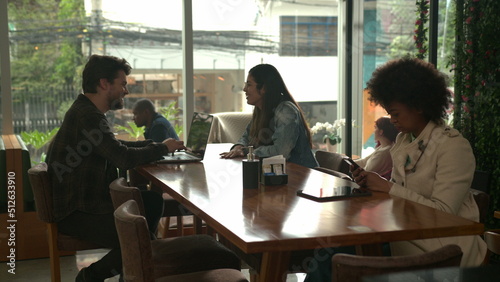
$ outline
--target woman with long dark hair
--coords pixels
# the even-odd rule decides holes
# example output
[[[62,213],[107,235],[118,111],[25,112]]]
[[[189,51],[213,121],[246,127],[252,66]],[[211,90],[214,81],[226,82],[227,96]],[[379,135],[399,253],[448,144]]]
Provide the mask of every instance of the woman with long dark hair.
[[[248,104],[255,106],[252,119],[246,130],[242,136],[229,152],[222,153],[220,157],[227,158],[243,157],[247,152],[246,148],[253,145],[255,155],[259,157],[268,157],[282,154],[288,161],[308,167],[314,167],[318,166],[313,154],[310,130],[306,123],[301,109],[291,95],[277,69],[269,64],[260,64],[250,69],[244,89]]]

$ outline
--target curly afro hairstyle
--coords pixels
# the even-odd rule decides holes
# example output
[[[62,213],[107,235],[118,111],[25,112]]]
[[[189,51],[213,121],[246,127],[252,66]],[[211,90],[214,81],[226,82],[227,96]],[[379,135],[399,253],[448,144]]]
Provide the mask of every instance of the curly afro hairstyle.
[[[447,89],[447,80],[446,76],[437,70],[431,63],[415,58],[406,57],[401,59],[392,60],[381,66],[376,69],[367,83],[367,87],[370,95],[368,100],[387,109],[391,103],[398,102],[415,109],[422,111],[425,118],[434,122],[439,123],[448,116],[446,112],[451,102],[451,91]]]

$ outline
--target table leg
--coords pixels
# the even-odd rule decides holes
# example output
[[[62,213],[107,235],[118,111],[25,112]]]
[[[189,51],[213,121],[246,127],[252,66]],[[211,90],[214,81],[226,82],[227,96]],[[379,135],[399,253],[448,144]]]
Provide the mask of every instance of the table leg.
[[[194,217],[193,222],[194,234],[202,234],[202,219],[195,215],[192,217]]]
[[[216,236],[216,232],[212,227],[207,225],[206,228],[206,234],[211,236],[214,237]]]
[[[128,179],[131,186],[138,187],[146,187],[150,182],[149,180],[140,174],[134,169],[129,169],[128,172]]]
[[[383,256],[383,253],[382,244],[367,244],[365,245],[357,245],[356,248],[356,253],[357,255],[372,256]]]
[[[282,252],[265,252],[262,256],[260,273],[258,275],[258,281],[264,282],[269,281],[275,281],[277,282],[282,281],[286,281],[286,277],[288,272],[288,267],[290,260],[291,251],[284,251]]]

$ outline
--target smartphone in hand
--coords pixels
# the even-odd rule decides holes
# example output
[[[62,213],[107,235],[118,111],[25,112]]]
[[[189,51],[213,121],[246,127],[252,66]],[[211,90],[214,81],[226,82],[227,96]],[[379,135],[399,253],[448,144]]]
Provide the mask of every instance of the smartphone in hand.
[[[355,170],[359,168],[360,166],[350,158],[349,157],[345,157],[344,160],[346,162],[350,165],[351,165],[355,168],[352,170]]]

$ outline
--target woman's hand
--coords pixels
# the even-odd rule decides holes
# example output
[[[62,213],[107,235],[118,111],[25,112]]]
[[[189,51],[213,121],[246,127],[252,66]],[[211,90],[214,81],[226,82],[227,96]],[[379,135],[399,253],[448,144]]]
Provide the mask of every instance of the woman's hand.
[[[369,189],[370,190],[389,193],[392,186],[392,183],[388,181],[375,172],[370,171],[366,171],[361,168],[351,171],[353,175],[355,182],[361,186]],[[351,170],[353,169],[351,166]]]
[[[236,145],[228,152],[224,152],[220,154],[220,157],[223,158],[227,159],[231,158],[244,157],[244,153],[243,148],[245,148],[241,145]]]

